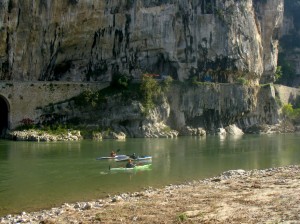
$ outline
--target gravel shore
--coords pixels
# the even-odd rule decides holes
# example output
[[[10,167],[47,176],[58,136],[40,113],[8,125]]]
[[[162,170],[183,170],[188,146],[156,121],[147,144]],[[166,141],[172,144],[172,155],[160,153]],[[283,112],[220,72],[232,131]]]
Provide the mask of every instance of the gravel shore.
[[[80,202],[72,204],[65,204],[59,207],[41,211],[29,213],[23,212],[17,215],[9,215],[0,218],[0,223],[50,223],[68,224],[85,223],[300,223],[300,165],[290,166],[251,171],[237,170],[226,171],[219,176],[207,179],[185,183],[178,185],[169,185],[163,188],[158,189],[154,189],[150,187],[141,192],[125,193],[89,202]]]

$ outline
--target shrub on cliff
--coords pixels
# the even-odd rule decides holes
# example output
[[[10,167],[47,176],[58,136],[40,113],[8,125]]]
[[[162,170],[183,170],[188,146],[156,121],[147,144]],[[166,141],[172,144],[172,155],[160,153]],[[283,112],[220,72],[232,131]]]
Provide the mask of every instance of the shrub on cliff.
[[[132,76],[124,74],[118,73],[117,73],[113,75],[112,79],[111,86],[117,88],[127,88],[131,82],[133,78]]]
[[[284,119],[288,119],[292,121],[294,123],[299,123],[300,121],[300,108],[296,108],[294,109],[292,105],[293,104],[287,104],[282,107],[282,111],[284,118]]]
[[[153,74],[144,74],[142,78],[140,89],[143,96],[143,104],[147,112],[154,107],[154,99],[160,95],[161,91],[161,89],[158,83],[158,81],[153,78]]]
[[[246,85],[250,82],[245,78],[243,77],[239,77],[238,79],[237,77],[237,83],[241,85]]]
[[[142,95],[143,101],[143,105],[145,108],[145,112],[148,113],[150,109],[153,109],[155,105],[155,101],[160,97],[166,92],[168,91],[170,87],[173,80],[169,75],[160,82],[157,79],[153,78],[159,75],[153,74],[144,74],[142,78],[140,89]]]
[[[74,101],[76,105],[80,106],[84,106],[91,105],[92,107],[96,107],[98,103],[99,99],[99,94],[100,93],[89,90],[87,90],[85,91],[76,97],[74,97]]]

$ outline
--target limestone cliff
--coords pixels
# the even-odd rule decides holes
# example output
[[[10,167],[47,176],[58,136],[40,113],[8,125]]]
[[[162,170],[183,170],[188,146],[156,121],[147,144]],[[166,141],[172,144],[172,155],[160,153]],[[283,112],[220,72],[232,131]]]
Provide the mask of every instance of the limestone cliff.
[[[130,137],[171,137],[179,134],[192,133],[201,135],[207,132],[215,133],[223,128],[230,127],[232,131],[237,127],[248,132],[255,125],[272,125],[280,123],[280,117],[276,90],[271,84],[261,87],[256,84],[273,82],[277,61],[279,29],[283,16],[283,0],[117,0],[43,0],[39,1],[19,0],[0,0],[0,79],[4,83],[8,80],[12,83],[29,81],[33,83],[32,88],[39,88],[41,81],[57,81],[61,85],[75,83],[79,86],[83,83],[93,84],[104,83],[122,75],[128,75],[137,80],[146,72],[159,75],[160,80],[169,75],[180,82],[173,86],[172,91],[163,96],[147,116],[138,95],[129,97],[120,91],[109,97],[96,93],[89,93],[92,97],[89,105],[80,106],[72,96],[65,94],[64,90],[51,86],[56,95],[60,96],[59,100],[36,105],[30,101],[30,92],[26,91],[26,105],[21,100],[24,94],[11,93],[10,97],[5,95],[5,88],[1,94],[3,104],[12,104],[7,106],[8,124],[3,129],[16,126],[22,116],[31,118],[38,124],[64,123],[68,122],[84,126],[93,130],[111,130],[124,133]],[[20,104],[28,109],[18,111],[21,115],[16,118],[14,109]],[[101,102],[98,106],[92,105],[97,98]]]
[[[53,123],[62,123],[68,121],[78,121],[78,125],[93,130],[111,131],[124,133],[128,137],[173,137],[179,135],[200,135],[222,133],[221,129],[225,129],[238,127],[245,132],[249,133],[294,131],[292,129],[288,129],[280,124],[282,120],[280,116],[281,103],[283,104],[292,103],[299,100],[300,90],[281,86],[266,85],[262,86],[252,86],[236,84],[225,84],[201,83],[186,85],[188,84],[174,84],[167,94],[163,97],[157,99],[155,107],[145,114],[145,109],[138,96],[130,97],[128,93],[110,95],[109,97],[100,92],[96,94],[99,100],[95,102],[86,101],[82,104],[78,104],[79,100],[77,99],[43,108],[38,114],[43,114],[39,118],[39,123],[44,124],[48,122]],[[45,117],[50,112],[56,116]]]
[[[272,82],[277,60],[277,46],[278,30],[283,16],[283,0],[225,0],[159,0],[43,0],[39,1],[21,0],[0,0],[0,79],[16,81],[56,80],[63,81],[109,81],[115,73],[129,74],[136,78],[148,71],[162,76],[169,75],[176,79],[184,80],[194,76],[201,80],[207,77],[211,80],[218,82],[234,82],[238,77],[243,77],[256,83]]]

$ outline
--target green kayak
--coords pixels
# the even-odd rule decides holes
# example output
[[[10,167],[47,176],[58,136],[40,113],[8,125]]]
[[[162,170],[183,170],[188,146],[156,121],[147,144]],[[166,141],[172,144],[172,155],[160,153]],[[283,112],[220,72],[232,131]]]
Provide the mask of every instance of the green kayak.
[[[147,164],[143,165],[138,165],[132,168],[120,167],[110,168],[110,171],[132,171],[145,170],[149,170],[151,169],[151,165],[153,164]]]

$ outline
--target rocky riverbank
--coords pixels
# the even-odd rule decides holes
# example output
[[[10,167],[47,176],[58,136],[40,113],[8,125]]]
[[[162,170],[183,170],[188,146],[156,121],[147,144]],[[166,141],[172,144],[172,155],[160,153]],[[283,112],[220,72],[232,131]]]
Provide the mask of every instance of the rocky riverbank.
[[[7,138],[12,140],[19,141],[39,141],[43,142],[60,141],[77,141],[82,139],[82,137],[80,131],[68,131],[67,133],[55,134],[47,133],[46,131],[30,130],[24,130],[22,131],[11,131],[7,136]]]
[[[99,140],[107,139],[124,140],[129,137],[123,132],[121,131],[116,132],[112,131],[94,132],[91,135],[85,136],[82,135],[80,130],[71,130],[67,132],[58,134],[53,134],[46,131],[31,129],[29,130],[15,131],[11,131],[7,134],[6,138],[11,140],[20,141],[39,141],[43,142],[58,141],[76,141],[84,139],[88,139]],[[193,128],[189,126],[185,126],[180,132],[173,130],[164,131],[163,124],[161,128],[154,128],[149,135],[143,136],[145,138],[176,138],[180,133],[180,136],[206,136],[207,132],[202,128]],[[262,125],[254,126],[248,129],[247,133],[263,134],[267,134],[282,133],[299,131],[300,130],[289,123],[283,126],[282,123],[275,125]],[[240,136],[244,134],[242,130],[235,125],[230,125],[224,128],[218,128],[214,134],[224,136],[228,135],[235,136]]]
[[[6,224],[11,223],[101,223],[300,223],[300,166],[290,166],[251,171],[239,170],[226,171],[219,176],[202,180],[190,182],[179,185],[170,185],[160,189],[154,189],[150,187],[141,192],[125,193],[89,202],[80,202],[73,204],[66,203],[60,207],[42,211],[29,213],[23,212],[17,215],[10,215],[0,218],[0,223]]]

